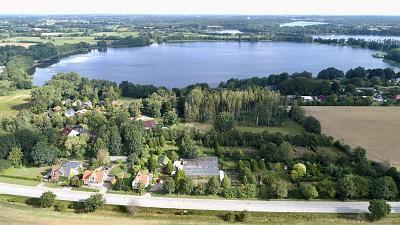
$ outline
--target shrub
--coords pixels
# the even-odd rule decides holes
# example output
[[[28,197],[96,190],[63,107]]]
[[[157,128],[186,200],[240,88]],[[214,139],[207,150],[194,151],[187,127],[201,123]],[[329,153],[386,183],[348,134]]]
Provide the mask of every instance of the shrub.
[[[44,192],[41,196],[39,200],[39,203],[40,207],[44,208],[48,208],[52,206],[54,203],[56,196],[56,195],[49,191],[48,192]]]
[[[247,211],[246,210],[241,212],[237,214],[236,213],[235,219],[236,217],[236,221],[240,222],[244,222],[249,220],[249,215]]]
[[[372,219],[377,220],[378,220],[390,214],[391,210],[391,206],[388,204],[383,200],[379,199],[375,199],[375,200],[370,201],[370,204],[368,208],[371,214]]]
[[[63,212],[67,209],[67,205],[63,203],[58,203],[55,205],[54,206],[55,211],[62,212]]]
[[[83,204],[83,209],[87,212],[94,212],[99,208],[105,204],[105,201],[102,195],[100,194],[95,194],[86,199],[85,202]]]
[[[230,213],[228,213],[224,216],[224,220],[228,222],[232,222],[235,221],[235,217],[236,217],[234,213],[228,212]]]
[[[311,116],[307,116],[309,117],[306,117],[303,123],[303,125],[306,131],[311,133],[320,134],[321,134],[321,126],[319,121],[315,118]]]

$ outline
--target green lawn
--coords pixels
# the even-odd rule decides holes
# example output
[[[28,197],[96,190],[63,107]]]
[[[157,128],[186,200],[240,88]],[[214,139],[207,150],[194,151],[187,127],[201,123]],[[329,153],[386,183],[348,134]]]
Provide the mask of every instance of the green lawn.
[[[294,122],[290,121],[285,121],[279,126],[270,127],[260,126],[251,127],[247,126],[237,126],[236,129],[240,131],[247,132],[262,133],[260,132],[267,131],[271,133],[281,133],[285,135],[294,135],[299,134],[303,131],[303,127],[300,125]]]
[[[27,108],[29,107],[30,99],[30,90],[22,90],[20,91],[14,91],[5,96],[0,96],[0,118],[4,116],[13,115],[14,115],[21,109]]]
[[[20,185],[31,186],[35,186],[39,184],[41,182],[37,181],[26,180],[13,178],[4,177],[0,176],[0,182],[5,183],[15,184]]]
[[[82,42],[87,42],[91,44],[95,44],[98,42],[93,38],[95,37],[53,37],[50,39],[42,39],[39,37],[15,37],[11,38],[8,38],[3,41],[9,42],[28,43],[33,43],[31,42],[38,43],[42,43],[51,42],[55,44],[56,45],[62,45],[66,43],[71,44]]]
[[[45,167],[27,167],[15,168],[11,168],[7,169],[0,173],[2,174],[0,175],[15,176],[30,178],[42,178],[43,175],[47,172],[51,170],[51,167],[49,166]]]
[[[116,224],[123,225],[127,224],[148,225],[157,225],[161,224],[168,225],[190,225],[195,224],[206,225],[238,224],[245,225],[255,224],[286,225],[318,225],[322,224],[327,225],[357,225],[361,224],[384,225],[400,224],[400,215],[393,214],[384,219],[372,223],[367,220],[365,214],[340,214],[306,213],[249,213],[249,217],[248,221],[238,223],[226,222],[222,219],[227,212],[209,211],[178,210],[170,209],[146,208],[129,208],[117,206],[104,206],[99,210],[93,213],[79,213],[67,207],[64,212],[57,212],[52,208],[42,208],[32,205],[35,201],[29,200],[29,198],[14,196],[0,195],[0,223],[9,225],[20,224],[51,224],[55,225],[68,224],[87,224],[91,225],[98,224],[102,225],[111,224]],[[67,206],[70,202],[62,202]],[[56,201],[59,205],[62,201]]]
[[[260,133],[264,131],[269,131],[267,132],[275,133],[279,132],[285,135],[293,135],[300,134],[304,130],[302,126],[294,122],[290,121],[285,121],[279,126],[268,127],[266,126],[235,126],[235,127],[238,131],[247,132]],[[181,123],[173,126],[176,128],[181,129],[184,127],[195,128],[199,130],[201,132],[205,132],[209,131],[213,128],[212,124],[204,123],[199,123],[196,122],[192,123]]]
[[[91,188],[83,187],[72,187],[71,190],[78,191],[93,192],[99,192],[99,190]]]

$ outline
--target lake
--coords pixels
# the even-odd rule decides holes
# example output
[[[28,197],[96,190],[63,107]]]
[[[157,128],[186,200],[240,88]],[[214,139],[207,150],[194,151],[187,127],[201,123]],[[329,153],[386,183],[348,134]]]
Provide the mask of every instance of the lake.
[[[280,24],[280,27],[301,27],[317,25],[322,25],[329,24],[324,22],[307,21],[293,21],[295,22],[290,22],[282,24]]]
[[[400,40],[400,36],[385,36],[367,35],[337,35],[331,34],[333,35],[315,35],[311,36],[314,38],[331,39],[347,39],[349,38],[362,39],[370,41],[375,41],[389,39],[396,40]]]
[[[243,42],[185,42],[183,43],[169,43],[145,47],[131,48],[111,48],[106,52],[93,51],[87,54],[77,55],[65,58],[59,62],[46,68],[37,68],[33,76],[35,85],[42,85],[58,72],[76,72],[88,78],[106,79],[118,82],[125,80],[142,84],[153,84],[158,86],[175,87],[181,87],[198,82],[206,82],[212,85],[216,85],[221,81],[225,81],[230,78],[246,78],[256,76],[265,76],[285,72],[293,73],[294,72],[309,71],[315,74],[321,70],[330,67],[334,67],[345,70],[359,66],[370,68],[395,68],[389,64],[371,56],[377,51],[366,49],[329,45],[323,45],[287,42],[259,42],[255,43]]]

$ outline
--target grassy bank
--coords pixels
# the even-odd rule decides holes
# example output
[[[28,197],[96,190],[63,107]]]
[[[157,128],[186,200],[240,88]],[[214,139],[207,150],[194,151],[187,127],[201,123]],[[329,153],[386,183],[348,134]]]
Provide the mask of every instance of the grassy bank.
[[[4,195],[0,195],[0,223],[12,225],[15,224],[104,224],[118,224],[122,225],[126,224],[149,225],[162,224],[166,225],[193,224],[233,224],[224,221],[223,218],[226,212],[204,211],[191,211],[149,208],[142,208],[110,206],[105,206],[94,213],[87,214],[78,212],[72,208],[67,206],[63,212],[56,212],[53,208],[43,209],[36,206],[36,200],[23,197],[17,197]],[[343,225],[370,224],[379,225],[400,224],[400,216],[394,214],[378,222],[370,223],[365,214],[351,214],[347,215],[329,214],[297,213],[249,213],[249,217],[248,221],[235,224],[265,224],[284,225],[288,224],[295,225],[317,225],[321,224],[330,225]],[[56,204],[63,204],[69,206],[69,202],[56,201]]]

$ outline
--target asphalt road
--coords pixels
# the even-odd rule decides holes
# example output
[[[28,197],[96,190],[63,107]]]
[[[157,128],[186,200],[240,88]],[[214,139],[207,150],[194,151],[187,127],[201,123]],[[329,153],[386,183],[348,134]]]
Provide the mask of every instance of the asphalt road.
[[[361,213],[368,212],[368,202],[354,202],[326,201],[269,201],[247,200],[229,200],[174,198],[124,195],[116,194],[104,194],[107,204],[118,205],[132,205],[146,207],[183,209],[204,210],[235,211],[243,211],[243,210],[259,212],[302,212],[325,213]],[[40,197],[43,192],[47,191],[51,191],[56,195],[58,200],[79,201],[83,200],[95,193],[79,191],[73,191],[65,188],[61,189],[49,188],[40,186],[34,187],[10,184],[0,183],[0,194],[5,194],[32,197]],[[390,202],[393,213],[400,213],[400,202]]]

